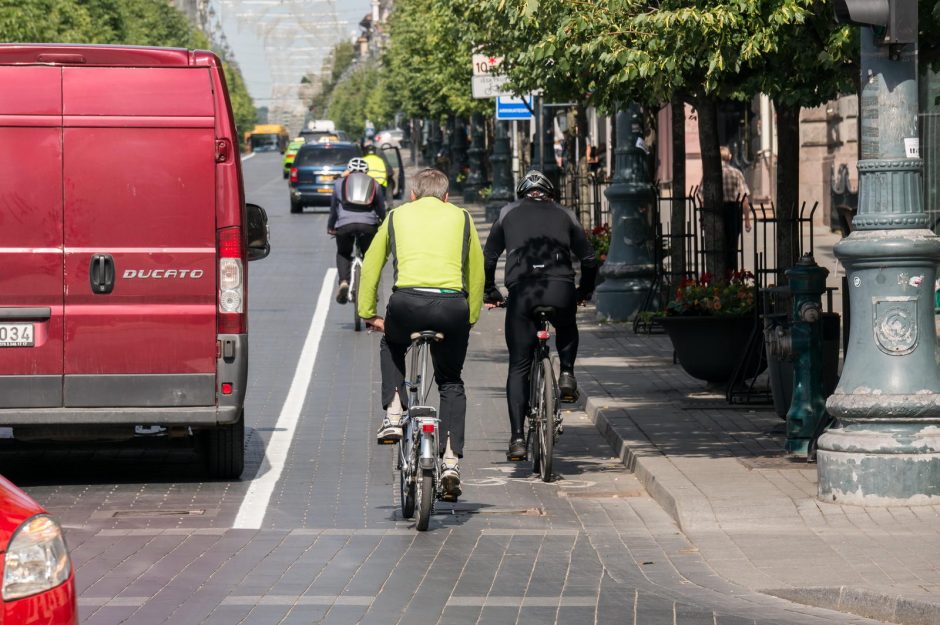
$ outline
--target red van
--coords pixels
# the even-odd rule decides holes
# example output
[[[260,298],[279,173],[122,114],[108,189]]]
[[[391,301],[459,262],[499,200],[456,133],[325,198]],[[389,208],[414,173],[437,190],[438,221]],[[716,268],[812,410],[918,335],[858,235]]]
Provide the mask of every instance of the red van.
[[[134,436],[135,426],[163,426],[171,436],[196,435],[204,448],[211,475],[236,479],[243,469],[244,401],[247,373],[247,261],[268,255],[267,218],[260,207],[245,204],[237,136],[220,61],[212,52],[134,47],[0,44],[0,426],[12,426],[15,438],[76,440]]]

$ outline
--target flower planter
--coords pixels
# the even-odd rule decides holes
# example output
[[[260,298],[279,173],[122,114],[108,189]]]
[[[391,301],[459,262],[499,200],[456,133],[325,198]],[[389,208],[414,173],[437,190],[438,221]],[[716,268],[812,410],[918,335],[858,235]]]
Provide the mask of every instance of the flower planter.
[[[757,321],[752,314],[740,316],[666,316],[659,319],[671,340],[679,363],[690,376],[715,384],[725,384],[729,382],[747,347],[748,340]],[[761,373],[767,365],[759,351],[752,355],[752,359],[745,371],[744,379],[749,379]]]

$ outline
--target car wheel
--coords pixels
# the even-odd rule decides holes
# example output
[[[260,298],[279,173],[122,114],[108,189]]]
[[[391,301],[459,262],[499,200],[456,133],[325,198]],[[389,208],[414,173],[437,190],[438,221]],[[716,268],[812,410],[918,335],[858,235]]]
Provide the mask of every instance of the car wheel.
[[[381,146],[382,150],[389,149],[393,146],[392,145],[388,143],[383,143]]]
[[[290,204],[290,213],[301,213],[303,209],[302,204],[298,201],[292,198],[291,197]]]
[[[218,426],[213,429],[206,430],[201,433],[208,473],[212,478],[226,480],[238,480],[244,468],[244,442],[245,438],[244,425],[244,411],[242,411],[236,421],[231,424]]]

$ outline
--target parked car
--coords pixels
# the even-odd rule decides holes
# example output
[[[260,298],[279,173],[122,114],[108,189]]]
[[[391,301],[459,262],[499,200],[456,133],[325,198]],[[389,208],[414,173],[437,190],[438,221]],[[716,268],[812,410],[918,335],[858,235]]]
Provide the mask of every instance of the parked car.
[[[286,149],[283,160],[283,178],[286,179],[289,177],[290,169],[301,146],[303,146],[306,142],[304,138],[300,137],[293,140],[289,143]]]
[[[5,173],[0,189],[0,252],[6,268],[0,275],[0,426],[12,427],[14,437],[69,440],[133,437],[137,425],[161,426],[172,436],[197,436],[212,476],[230,479],[241,475],[244,459],[244,404],[247,381],[247,261],[264,257],[269,249],[264,209],[245,204],[237,135],[220,59],[209,51],[135,47],[34,44],[0,46],[0,171]]]
[[[401,148],[404,135],[404,131],[399,128],[383,130],[377,133],[374,138],[375,145],[381,148],[394,147]]]
[[[77,625],[78,621],[74,574],[61,527],[39,504],[5,478],[0,475],[0,568],[2,583],[0,590],[0,622],[18,625]]]
[[[334,181],[344,172],[349,159],[363,155],[358,143],[308,143],[300,148],[290,172],[290,213],[300,213],[305,206],[316,206],[329,208]]]

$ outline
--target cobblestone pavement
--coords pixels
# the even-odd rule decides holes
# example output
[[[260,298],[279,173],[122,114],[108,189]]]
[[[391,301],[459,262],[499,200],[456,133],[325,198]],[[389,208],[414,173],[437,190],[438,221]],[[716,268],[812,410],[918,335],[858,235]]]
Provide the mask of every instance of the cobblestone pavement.
[[[295,428],[278,426],[327,270],[333,263],[333,241],[326,236],[324,215],[290,215],[277,155],[260,155],[245,163],[248,199],[269,209],[274,247],[269,259],[251,265],[251,372],[247,407],[249,465],[241,482],[208,482],[192,449],[179,441],[154,440],[76,448],[31,448],[0,440],[0,469],[50,509],[65,525],[77,572],[82,623],[87,624],[389,624],[627,623],[632,625],[861,624],[875,621],[792,603],[752,591],[722,578],[616,457],[583,411],[566,412],[566,431],[556,449],[556,480],[545,485],[531,475],[527,466],[505,462],[507,435],[504,394],[505,356],[501,332],[502,312],[486,313],[473,332],[466,370],[469,404],[467,457],[463,464],[464,498],[455,505],[440,504],[427,533],[417,533],[398,513],[392,449],[375,445],[378,336],[352,333],[350,309],[331,303],[314,370]],[[281,471],[258,528],[234,529],[233,525],[251,491],[271,471]],[[278,464],[281,436],[292,437],[283,467]]]

